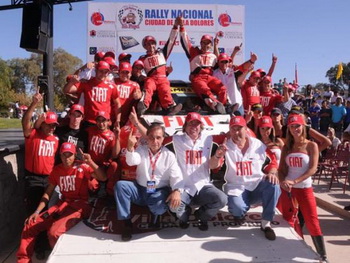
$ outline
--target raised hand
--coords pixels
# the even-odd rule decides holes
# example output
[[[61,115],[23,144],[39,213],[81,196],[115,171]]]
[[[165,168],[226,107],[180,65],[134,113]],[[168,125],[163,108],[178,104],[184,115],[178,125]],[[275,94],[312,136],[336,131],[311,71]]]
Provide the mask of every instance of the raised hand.
[[[274,55],[274,53],[272,53],[272,62],[275,63],[276,63],[278,59],[277,56]]]
[[[32,100],[33,103],[36,104],[37,104],[42,101],[43,97],[42,94],[39,93],[39,90],[37,90],[37,92],[33,95]]]
[[[128,143],[127,148],[129,152],[133,151],[137,142],[137,138],[133,135],[133,131],[131,130],[128,137]]]
[[[86,153],[83,152],[82,149],[79,148],[79,151],[82,157],[82,160],[88,164],[91,164],[92,163],[92,159],[90,154]]]
[[[226,137],[223,142],[222,145],[221,143],[215,153],[216,158],[220,158],[224,157],[225,154],[228,149],[226,143],[227,145],[227,137]]]
[[[257,61],[258,57],[255,53],[251,52],[250,53],[250,61],[254,63]]]

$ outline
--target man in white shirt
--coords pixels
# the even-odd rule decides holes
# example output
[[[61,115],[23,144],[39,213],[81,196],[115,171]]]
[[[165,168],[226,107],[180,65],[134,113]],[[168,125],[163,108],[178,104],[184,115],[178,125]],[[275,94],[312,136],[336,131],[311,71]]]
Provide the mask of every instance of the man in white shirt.
[[[127,146],[126,161],[129,166],[137,165],[136,174],[136,181],[126,181],[122,180],[117,182],[115,186],[115,196],[117,208],[117,214],[118,220],[124,220],[124,227],[122,233],[122,241],[129,241],[132,236],[132,223],[130,219],[130,211],[131,203],[139,205],[147,205],[154,217],[152,224],[155,224],[158,216],[167,211],[168,207],[174,211],[180,206],[181,200],[181,193],[183,190],[183,178],[175,156],[170,150],[162,146],[165,133],[164,128],[159,124],[152,124],[147,131],[147,145],[140,145],[135,151],[134,147],[137,141],[136,137],[130,133]]]
[[[208,230],[208,221],[216,215],[219,210],[225,206],[227,202],[227,195],[217,188],[211,183],[210,178],[209,160],[211,155],[213,139],[214,140],[213,136],[209,136],[202,133],[204,127],[201,114],[194,112],[190,112],[186,117],[182,135],[174,135],[171,142],[164,144],[168,147],[173,147],[179,165],[184,179],[184,191],[181,197],[182,203],[176,214],[180,221],[180,228],[187,228],[189,225],[188,220],[191,213],[191,209],[190,205],[199,205],[200,207],[193,213],[198,221],[198,228],[203,231]]]
[[[278,184],[276,159],[273,155],[260,140],[247,136],[247,129],[246,122],[242,116],[233,116],[230,121],[230,139],[222,143],[218,148],[210,160],[210,168],[215,169],[221,166],[224,160],[226,166],[224,191],[228,196],[228,209],[238,223],[243,223],[246,214],[252,204],[261,202],[263,207],[261,229],[265,233],[265,237],[269,240],[275,240],[276,236],[270,224],[273,219],[277,202],[280,194],[280,188]]]

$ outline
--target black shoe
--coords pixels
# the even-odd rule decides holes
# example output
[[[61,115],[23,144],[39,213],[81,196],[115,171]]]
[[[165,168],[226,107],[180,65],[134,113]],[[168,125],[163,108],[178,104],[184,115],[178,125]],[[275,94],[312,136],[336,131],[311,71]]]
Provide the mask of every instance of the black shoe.
[[[187,229],[189,226],[190,225],[188,221],[186,222],[180,220],[179,223],[179,227],[182,229]]]
[[[208,229],[208,222],[200,219],[199,216],[199,210],[196,210],[194,213],[195,217],[198,221],[198,226],[199,230],[203,231],[207,231]]]
[[[181,111],[183,105],[180,103],[176,105],[174,105],[169,107],[167,111],[167,115],[172,116],[177,114],[177,113]]]
[[[261,230],[265,233],[265,238],[272,241],[276,239],[276,236],[274,231],[271,227],[267,227],[263,228],[261,226]]]
[[[122,230],[121,239],[126,242],[131,240],[132,236],[132,227],[130,226],[124,226],[124,228]]]
[[[161,225],[160,222],[160,216],[156,215],[153,215],[152,213],[151,222],[149,225],[150,228],[155,229],[159,229]]]
[[[350,205],[347,206],[346,207],[345,205],[344,210],[349,211],[350,211]]]
[[[190,224],[189,224],[188,220],[192,212],[192,210],[190,206],[186,205],[185,209],[185,213],[184,211],[186,218],[185,216],[185,220],[183,217],[183,220],[179,220],[179,224],[180,228],[185,229],[187,229],[188,228]]]
[[[137,105],[137,114],[140,116],[144,114],[146,112],[147,108],[145,104],[141,101],[139,101]]]
[[[220,102],[218,101],[215,107],[216,111],[221,114],[226,114],[226,111],[224,105]]]

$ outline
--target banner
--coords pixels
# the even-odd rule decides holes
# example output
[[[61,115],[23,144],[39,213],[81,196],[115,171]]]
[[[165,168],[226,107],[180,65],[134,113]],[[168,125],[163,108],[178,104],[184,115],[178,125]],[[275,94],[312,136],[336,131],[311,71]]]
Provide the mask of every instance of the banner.
[[[234,47],[243,43],[241,50],[235,57],[235,63],[239,64],[243,62],[244,47],[244,6],[226,5],[199,5],[134,3],[100,3],[88,2],[87,57],[88,61],[92,61],[94,54],[100,51],[112,51],[118,54],[124,52],[130,53],[137,52],[146,52],[142,46],[142,40],[146,35],[151,35],[156,38],[158,47],[162,48],[168,39],[173,24],[177,16],[182,15],[185,23],[185,28],[194,46],[200,45],[200,39],[203,34],[211,34],[214,38],[217,32],[223,32],[219,42],[219,48],[220,52],[225,52],[231,55]],[[180,37],[178,36],[173,52],[183,52],[180,42]]]

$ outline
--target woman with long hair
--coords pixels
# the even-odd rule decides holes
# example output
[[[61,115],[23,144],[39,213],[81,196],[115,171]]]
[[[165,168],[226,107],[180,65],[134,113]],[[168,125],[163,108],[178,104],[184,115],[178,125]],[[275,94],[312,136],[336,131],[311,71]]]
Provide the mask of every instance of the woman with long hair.
[[[281,150],[284,144],[282,140],[275,135],[275,131],[271,117],[267,116],[263,116],[260,120],[259,127],[257,133],[257,138],[263,142],[267,147],[269,149],[275,154],[278,163],[279,163],[281,156]]]
[[[292,114],[288,117],[287,127],[288,126],[286,142],[283,148],[278,172],[282,193],[279,200],[282,205],[282,213],[284,218],[294,227],[294,220],[296,215],[290,212],[290,208],[297,202],[304,217],[306,226],[312,238],[313,242],[322,262],[327,262],[326,252],[323,237],[318,218],[316,207],[316,202],[313,191],[312,184],[312,175],[316,172],[318,163],[319,153],[317,144],[307,139],[305,119],[302,115]],[[299,210],[293,209],[296,213]]]

